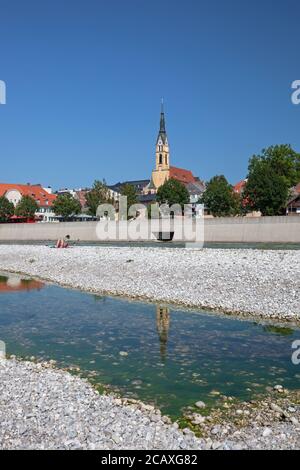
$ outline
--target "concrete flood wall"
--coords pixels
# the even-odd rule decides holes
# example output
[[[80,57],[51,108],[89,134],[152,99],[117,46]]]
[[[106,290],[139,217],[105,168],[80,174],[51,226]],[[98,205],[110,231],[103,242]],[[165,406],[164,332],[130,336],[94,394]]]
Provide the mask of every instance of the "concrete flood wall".
[[[300,243],[300,216],[291,216],[287,217],[236,218],[227,218],[205,219],[204,224],[204,236],[205,242],[260,243]],[[90,242],[94,242],[99,241],[96,231],[97,222],[72,222],[68,223],[51,223],[29,224],[0,224],[0,242],[27,241],[54,241],[67,235],[70,235],[71,239]],[[176,231],[179,225],[175,220],[175,238],[179,239],[181,237],[176,236]]]
[[[300,216],[279,216],[277,217],[240,218],[227,218],[209,219],[205,220],[204,229],[206,242],[226,242],[249,243],[300,243]]]
[[[91,241],[97,241],[98,239],[96,233],[96,226],[97,222],[64,222],[62,223],[55,223],[17,224],[0,224],[0,241],[55,241],[69,234],[72,240]]]

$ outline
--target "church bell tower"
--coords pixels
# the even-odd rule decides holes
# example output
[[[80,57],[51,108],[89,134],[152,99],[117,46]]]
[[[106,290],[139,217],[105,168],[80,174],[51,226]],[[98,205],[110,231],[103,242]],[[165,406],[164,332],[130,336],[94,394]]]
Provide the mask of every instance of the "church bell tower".
[[[156,164],[155,169],[152,173],[152,180],[155,187],[157,189],[168,179],[169,175],[170,166],[170,162],[169,145],[166,131],[164,107],[162,102],[161,106],[160,123],[160,127],[156,143]]]
[[[160,126],[159,133],[157,138],[156,147],[156,170],[162,170],[169,169],[169,148],[165,124],[165,117],[163,105],[163,101],[161,105]]]

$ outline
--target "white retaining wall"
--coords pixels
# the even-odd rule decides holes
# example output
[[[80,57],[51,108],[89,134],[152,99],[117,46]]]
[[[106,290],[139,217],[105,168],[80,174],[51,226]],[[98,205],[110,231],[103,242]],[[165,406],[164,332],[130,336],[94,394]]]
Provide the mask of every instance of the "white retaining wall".
[[[281,243],[300,243],[300,216],[281,217],[238,218],[225,218],[205,219],[204,224],[204,234],[205,242],[231,242],[260,243],[258,242],[270,243],[274,242]],[[29,224],[0,224],[0,241],[4,242],[23,241],[54,241],[69,234],[72,240],[89,241],[93,242],[98,241],[96,230],[97,222],[71,222],[69,223],[51,223]],[[175,235],[176,231],[177,222],[175,219]]]

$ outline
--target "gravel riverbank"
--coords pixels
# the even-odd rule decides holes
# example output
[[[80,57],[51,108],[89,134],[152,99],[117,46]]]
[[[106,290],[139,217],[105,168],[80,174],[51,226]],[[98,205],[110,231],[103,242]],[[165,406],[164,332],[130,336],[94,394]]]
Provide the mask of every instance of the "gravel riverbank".
[[[82,449],[142,449],[146,450],[157,449],[169,450],[202,449],[300,449],[300,395],[297,391],[290,397],[281,389],[275,392],[282,396],[278,405],[274,396],[265,399],[262,403],[234,405],[226,407],[226,415],[222,417],[222,412],[217,411],[210,417],[193,416],[193,420],[201,424],[195,426],[196,431],[203,431],[203,437],[197,439],[190,429],[179,430],[177,423],[172,424],[168,417],[163,416],[151,406],[136,402],[131,404],[111,395],[99,395],[86,380],[71,375],[67,372],[55,369],[48,363],[37,364],[13,359],[0,360],[0,449],[65,449],[69,450]]]
[[[140,404],[124,405],[122,401],[112,396],[99,395],[85,380],[75,377],[64,371],[53,369],[48,365],[36,364],[29,362],[20,362],[12,360],[0,360],[0,449],[147,449],[199,449],[201,444],[191,433],[183,434],[175,425],[164,423],[168,420],[152,407]]]
[[[0,250],[0,269],[36,276],[62,285],[102,294],[123,295],[133,298],[175,303],[193,307],[205,308],[277,320],[300,321],[300,250],[237,250],[205,249],[201,250],[178,248],[122,247],[76,247],[64,250],[57,250],[42,246],[21,246],[1,245]]]

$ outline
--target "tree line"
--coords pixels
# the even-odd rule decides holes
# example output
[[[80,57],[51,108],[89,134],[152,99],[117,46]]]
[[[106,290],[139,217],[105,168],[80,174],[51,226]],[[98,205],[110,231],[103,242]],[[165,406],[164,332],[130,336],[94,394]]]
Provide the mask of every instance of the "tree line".
[[[232,187],[223,175],[214,177],[208,182],[206,190],[199,202],[203,203],[212,215],[217,216],[225,216],[244,215],[253,211],[259,211],[264,216],[272,216],[285,214],[287,203],[291,196],[291,189],[300,182],[300,154],[294,151],[290,145],[276,145],[263,150],[261,154],[252,156],[249,161],[247,178],[243,189],[240,194],[235,193]]]
[[[22,197],[15,207],[13,203],[8,200],[5,196],[0,196],[0,222],[2,223],[9,222],[13,215],[27,219],[34,219],[35,215],[39,208],[39,206],[33,197],[27,195]],[[98,206],[102,204],[108,204],[117,205],[117,201],[115,201],[111,195],[111,192],[107,186],[105,180],[102,181],[96,180],[93,185],[92,189],[86,193],[86,202],[87,214],[96,217]],[[64,194],[59,194],[53,203],[52,208],[53,212],[64,220],[67,220],[81,213],[82,208],[79,200],[70,193],[62,193]],[[127,196],[128,208],[139,201],[133,185],[126,184],[121,187],[121,194]]]
[[[241,194],[236,193],[223,174],[215,176],[206,184],[206,189],[199,200],[212,215],[217,217],[243,215],[253,211],[259,211],[266,216],[280,215],[285,213],[286,206],[291,194],[291,189],[300,182],[300,154],[294,151],[290,145],[276,145],[263,150],[260,155],[253,155],[249,161],[247,178]],[[0,199],[0,222],[7,222],[14,215],[28,219],[32,219],[39,208],[37,202],[29,196],[23,196],[16,207],[3,195]],[[158,190],[156,196],[156,203],[171,205],[178,204],[183,208],[190,200],[188,191],[185,185],[174,179],[168,179]],[[112,204],[117,208],[118,202],[114,200],[105,180],[96,180],[91,189],[86,194],[86,208],[89,215],[96,217],[98,206],[102,204]],[[82,211],[80,201],[69,193],[57,195],[52,207],[55,214],[66,220]],[[128,208],[138,202],[138,196],[133,186],[125,183],[121,188],[121,195],[126,196]]]
[[[28,196],[23,196],[22,198],[15,207],[13,203],[8,200],[5,196],[0,196],[0,222],[8,222],[11,218],[11,217],[15,215],[27,219],[33,219],[38,208],[39,207],[37,203],[32,197]]]
[[[203,204],[208,212],[216,217],[245,215],[254,211],[260,212],[265,216],[272,216],[285,214],[288,201],[292,194],[292,188],[300,182],[300,154],[294,151],[290,145],[276,145],[262,150],[261,154],[252,156],[249,160],[247,177],[240,193],[235,192],[233,187],[227,180],[224,175],[216,175],[207,182],[205,191],[201,196],[198,203]],[[182,207],[189,202],[189,193],[183,184],[171,178],[163,184],[158,190],[156,199],[159,204],[166,203],[170,205],[178,204]]]

